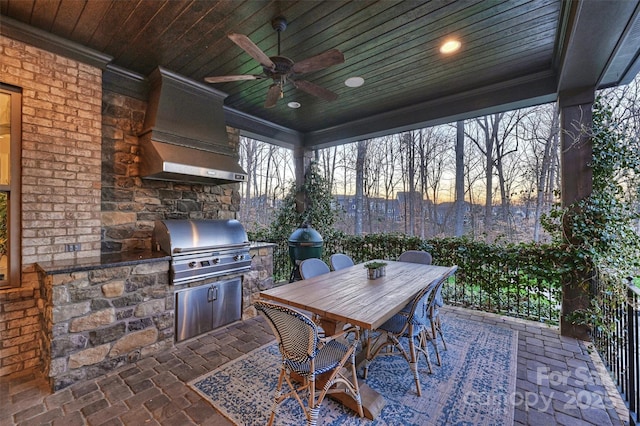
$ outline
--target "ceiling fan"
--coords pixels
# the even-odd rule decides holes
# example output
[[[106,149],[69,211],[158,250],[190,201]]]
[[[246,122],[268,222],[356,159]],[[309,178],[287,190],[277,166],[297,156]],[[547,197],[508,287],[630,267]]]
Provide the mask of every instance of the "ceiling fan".
[[[325,88],[305,80],[297,79],[297,75],[327,68],[344,62],[344,56],[338,49],[332,49],[298,62],[292,60],[284,56],[280,56],[280,34],[287,28],[287,20],[283,17],[276,17],[271,21],[272,27],[278,32],[278,55],[269,57],[245,35],[232,33],[227,35],[231,40],[262,65],[264,74],[250,75],[235,75],[206,77],[204,80],[209,83],[218,83],[247,80],[253,80],[271,78],[273,83],[268,90],[265,103],[266,108],[274,107],[279,99],[284,96],[284,86],[288,81],[296,88],[327,101],[332,101],[338,98],[337,94]]]

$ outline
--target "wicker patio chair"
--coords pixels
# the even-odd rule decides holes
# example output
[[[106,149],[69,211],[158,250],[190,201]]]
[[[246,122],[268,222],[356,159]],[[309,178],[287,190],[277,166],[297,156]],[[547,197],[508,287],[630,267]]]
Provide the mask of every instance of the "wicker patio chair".
[[[300,275],[303,280],[311,278],[320,275],[331,272],[330,268],[325,262],[320,259],[316,258],[311,258],[303,260],[300,264],[299,269]],[[310,315],[315,323],[319,325],[320,323],[320,318],[318,315],[314,315],[308,312],[304,312],[305,315]],[[324,335],[324,331],[321,330],[321,335]]]
[[[445,278],[438,282],[434,290],[432,298],[430,299],[427,311],[427,315],[429,319],[431,327],[431,341],[434,347],[437,359],[437,363],[440,367],[442,364],[437,342],[439,335],[445,351],[447,350],[446,341],[442,329],[442,324],[440,316],[440,309],[445,305],[442,296],[442,290],[446,282],[448,277],[452,276],[457,270],[457,265],[450,268],[448,273]]]
[[[357,379],[355,363],[355,350],[358,342],[359,330],[355,327],[326,338],[320,338],[316,324],[307,316],[291,308],[262,301],[255,301],[254,306],[267,320],[277,340],[282,358],[282,363],[268,425],[272,425],[275,418],[277,407],[285,400],[292,397],[296,399],[306,414],[307,425],[316,425],[318,420],[319,407],[327,394],[341,392],[350,395],[356,401],[360,417],[364,416]],[[344,336],[352,331],[356,338],[350,341],[345,340]],[[316,383],[316,379],[323,374],[322,383]],[[282,390],[284,381],[289,386],[287,391]],[[292,372],[299,377],[292,380]],[[342,371],[347,364],[351,367]]]
[[[424,354],[430,374],[432,369],[426,342],[432,338],[427,329],[428,323],[427,311],[429,299],[433,293],[435,286],[431,284],[421,290],[408,305],[373,332],[369,333],[366,358],[364,363],[363,376],[366,380],[371,362],[378,356],[402,356],[409,364],[415,380],[417,394],[421,397],[421,389],[418,368],[418,358],[420,354]],[[401,338],[408,338],[409,348],[408,354],[401,342]]]
[[[446,344],[442,330],[440,321],[439,310],[444,304],[441,292],[444,284],[444,279],[435,290],[434,298],[430,302],[428,308],[428,313],[432,331],[432,341],[436,354],[437,360],[437,364],[441,366],[441,359],[437,345],[437,334],[439,334],[443,343],[443,346],[446,351]],[[406,262],[425,264],[429,265],[432,264],[432,256],[429,252],[414,250],[410,250],[401,254],[398,260]]]
[[[329,267],[325,262],[320,259],[316,258],[311,258],[301,261],[299,268],[302,279],[306,279],[310,278],[327,273],[331,271]]]
[[[331,255],[330,260],[331,270],[336,271],[348,267],[353,266],[354,262],[351,257],[345,254],[339,253]]]
[[[415,263],[430,265],[432,264],[432,255],[428,252],[424,251],[412,250],[404,252],[399,256],[398,261]]]

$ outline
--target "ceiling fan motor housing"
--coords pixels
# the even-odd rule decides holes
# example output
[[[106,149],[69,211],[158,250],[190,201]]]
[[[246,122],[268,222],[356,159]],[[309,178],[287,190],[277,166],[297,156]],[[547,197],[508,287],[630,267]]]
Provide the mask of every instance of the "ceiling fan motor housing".
[[[273,18],[271,22],[272,28],[277,31],[280,32],[284,31],[287,27],[287,22],[286,18],[282,16],[278,16],[278,17]]]
[[[286,57],[282,56],[274,56],[270,57],[271,61],[275,64],[275,69],[270,69],[263,66],[263,72],[269,77],[275,79],[279,79],[283,76],[285,76],[290,73],[292,68],[294,64],[294,61]]]
[[[272,19],[271,24],[278,36],[278,52],[276,56],[268,56],[245,35],[233,33],[227,35],[232,41],[262,65],[264,76],[273,80],[268,90],[265,108],[275,107],[278,98],[283,97],[284,83],[291,82],[295,88],[325,100],[332,101],[337,99],[338,95],[331,91],[308,81],[295,79],[300,74],[320,70],[344,62],[344,56],[339,50],[333,49],[308,58],[295,64],[291,59],[280,54],[280,34],[288,27],[285,17],[279,16]],[[261,79],[263,75],[234,75],[236,76],[208,77],[204,80],[210,83],[223,83],[232,81],[251,80]],[[295,78],[290,79],[291,75]]]

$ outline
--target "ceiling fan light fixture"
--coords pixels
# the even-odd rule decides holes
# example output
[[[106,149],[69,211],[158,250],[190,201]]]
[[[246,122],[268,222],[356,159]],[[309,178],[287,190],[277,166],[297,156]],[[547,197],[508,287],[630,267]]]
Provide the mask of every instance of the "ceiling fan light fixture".
[[[287,106],[290,108],[295,109],[300,108],[301,104],[298,102],[292,101],[287,104]]]
[[[354,77],[350,77],[346,79],[344,83],[346,86],[354,88],[355,87],[359,87],[363,85],[365,80],[361,77],[357,76]]]
[[[454,39],[450,39],[448,40],[447,40],[442,44],[440,48],[440,52],[443,54],[450,54],[455,52],[459,50],[461,46],[461,42],[458,40]]]

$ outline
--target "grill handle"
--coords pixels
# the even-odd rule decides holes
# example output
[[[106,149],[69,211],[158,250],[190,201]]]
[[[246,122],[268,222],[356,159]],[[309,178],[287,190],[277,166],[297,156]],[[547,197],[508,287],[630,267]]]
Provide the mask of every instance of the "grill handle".
[[[208,302],[213,302],[217,300],[218,298],[218,287],[216,286],[211,286],[208,290]]]
[[[249,247],[249,243],[247,242],[245,243],[222,246],[217,245],[201,247],[197,247],[183,248],[178,247],[173,249],[173,253],[185,253],[202,251],[215,250],[227,250],[232,249],[245,248]]]

